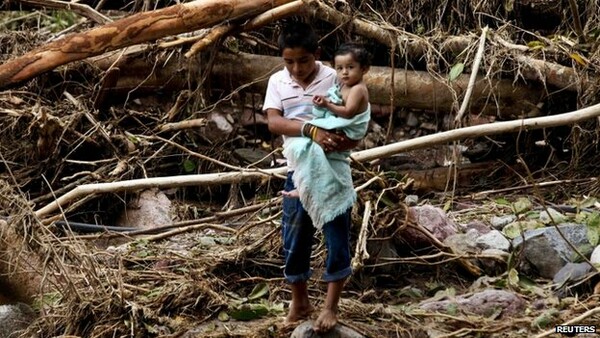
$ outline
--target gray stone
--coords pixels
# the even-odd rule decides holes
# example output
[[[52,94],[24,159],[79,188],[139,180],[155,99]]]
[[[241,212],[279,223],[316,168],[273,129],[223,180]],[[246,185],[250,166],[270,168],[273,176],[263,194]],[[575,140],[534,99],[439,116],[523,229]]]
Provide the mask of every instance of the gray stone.
[[[590,258],[590,262],[595,265],[599,265],[597,266],[600,267],[600,245],[596,246],[592,253]]]
[[[575,282],[582,279],[584,277],[592,270],[592,267],[586,262],[582,263],[568,263],[559,270],[555,275],[552,282],[560,286],[568,282]]]
[[[15,303],[17,304],[4,305],[0,305],[0,338],[16,337],[18,336],[17,332],[26,329],[33,320],[35,319],[36,315],[32,308],[28,305],[24,303]]]
[[[514,238],[512,244],[515,249],[519,249],[523,242],[523,237],[525,241],[523,249],[524,258],[533,266],[541,277],[549,278],[553,278],[560,269],[575,258],[576,253],[566,241],[562,237],[554,226],[524,231],[524,235]],[[587,229],[585,225],[575,224],[565,224],[557,226],[568,241],[576,248],[589,244],[587,237]]]
[[[404,200],[404,203],[409,206],[416,206],[418,202],[418,196],[416,195],[407,195]]]
[[[336,325],[332,330],[326,333],[320,334],[316,333],[313,329],[313,321],[305,321],[297,327],[292,333],[290,337],[293,338],[364,338],[366,337],[352,329],[347,327],[340,324]]]
[[[510,242],[506,238],[499,230],[493,230],[488,233],[483,235],[476,239],[476,245],[483,249],[496,249],[508,252],[510,248]]]
[[[471,229],[466,233],[454,234],[447,237],[443,242],[444,244],[453,249],[454,253],[476,253],[479,251],[475,243],[476,238],[479,235],[476,229]]]
[[[511,223],[517,219],[518,218],[514,215],[507,215],[503,216],[493,216],[490,221],[491,224],[494,229],[501,230],[507,225]]]

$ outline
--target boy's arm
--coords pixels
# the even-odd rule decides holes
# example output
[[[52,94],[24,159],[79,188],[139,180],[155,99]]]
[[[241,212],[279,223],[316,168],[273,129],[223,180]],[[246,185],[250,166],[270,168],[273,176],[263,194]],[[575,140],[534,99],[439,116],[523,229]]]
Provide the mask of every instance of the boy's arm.
[[[304,124],[304,121],[286,119],[282,116],[282,112],[276,109],[266,109],[267,114],[269,131],[276,134],[290,136],[301,136],[301,130]],[[313,141],[319,144],[325,151],[338,150],[345,150],[350,149],[356,146],[357,142],[350,140],[344,135],[340,135],[318,127]]]
[[[337,116],[345,118],[351,118],[360,113],[360,109],[363,103],[367,96],[367,87],[360,85],[356,85],[351,88],[345,103],[342,105],[336,105],[328,101],[327,108]]]
[[[303,122],[296,120],[291,120],[283,117],[282,112],[276,109],[266,109],[267,114],[269,131],[275,134],[281,135],[292,136],[301,136],[301,130]]]

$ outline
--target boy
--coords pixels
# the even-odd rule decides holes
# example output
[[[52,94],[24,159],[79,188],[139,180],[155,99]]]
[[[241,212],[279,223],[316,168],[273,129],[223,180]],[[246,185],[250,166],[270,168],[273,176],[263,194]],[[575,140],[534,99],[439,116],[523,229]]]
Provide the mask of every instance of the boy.
[[[318,61],[320,54],[317,36],[308,24],[297,22],[286,25],[279,36],[278,43],[285,65],[284,69],[272,75],[269,80],[263,108],[267,112],[269,131],[285,137],[302,136],[302,127],[305,121],[310,120],[313,106],[312,99],[313,95],[325,95],[328,89],[335,84],[336,71]],[[315,229],[310,218],[304,209],[299,199],[284,197],[283,205],[282,232],[285,261],[284,276],[291,287],[292,299],[285,322],[290,323],[310,316],[313,309],[309,301],[307,282],[311,275],[310,262],[312,242]],[[338,305],[345,280],[351,273],[349,233],[351,207],[348,210],[323,226],[324,234],[328,253],[323,280],[328,283],[327,294],[323,308],[313,326],[315,332],[327,332],[337,324]],[[355,141],[349,140],[344,136],[317,127],[311,138],[326,151],[350,149],[356,145]],[[291,178],[294,168],[290,168],[284,190],[290,191],[295,189]]]

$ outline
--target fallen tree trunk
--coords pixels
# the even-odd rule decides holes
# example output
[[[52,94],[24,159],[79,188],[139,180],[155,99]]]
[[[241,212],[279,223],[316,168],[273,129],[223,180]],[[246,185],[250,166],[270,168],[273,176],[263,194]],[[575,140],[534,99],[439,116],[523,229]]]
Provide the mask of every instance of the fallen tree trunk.
[[[68,35],[25,54],[0,65],[0,89],[32,78],[42,73],[73,61],[80,60],[114,50],[167,36],[188,32],[212,26],[224,21],[250,17],[275,7],[291,2],[293,0],[201,0],[173,6],[164,9],[136,14],[86,32]]]
[[[357,152],[351,155],[352,159],[359,162],[363,162],[391,156],[398,153],[470,138],[537,129],[573,124],[600,116],[600,104],[589,107],[572,112],[557,115],[492,123],[484,125],[472,126],[429,135]],[[287,172],[287,166],[273,169],[261,170],[249,169],[244,171],[165,177],[138,179],[116,182],[80,185],[35,212],[36,217],[45,218],[58,209],[63,209],[74,200],[94,194],[113,192],[132,191],[149,188],[167,188],[198,185],[215,185],[236,183],[264,178],[281,176]]]
[[[371,104],[389,105],[393,94],[395,106],[446,113],[456,111],[458,104],[457,100],[468,87],[469,74],[463,74],[451,83],[434,77],[426,72],[395,69],[393,75],[390,67],[371,67],[366,79],[370,93]],[[125,57],[115,65],[114,59],[110,58],[95,61],[94,65],[105,70],[113,66],[119,68],[119,77],[110,85],[103,86],[102,97],[116,97],[130,94],[133,89],[139,93],[162,91],[175,91],[187,88],[193,80],[199,77],[189,74],[196,74],[201,67],[201,61],[172,57],[167,61],[151,60],[141,57]],[[473,90],[472,99],[468,107],[470,112],[481,113],[507,118],[514,118],[529,112],[532,106],[546,99],[546,92],[534,86],[516,85],[510,80],[490,80],[478,75]],[[234,55],[222,53],[217,56],[210,77],[212,87],[221,89],[228,92],[241,89],[257,93],[264,93],[269,75],[283,67],[282,58],[240,53]],[[152,68],[154,73],[148,75]],[[164,67],[155,67],[160,64]]]
[[[396,32],[391,29],[385,29],[368,21],[345,14],[318,0],[303,0],[311,10],[313,16],[319,19],[327,21],[336,26],[351,25],[353,30],[358,34],[374,40],[393,49],[402,50],[410,60],[415,60],[425,56],[434,44],[421,36],[409,34],[405,32]],[[519,53],[515,60],[524,68],[523,75],[525,79],[535,81],[545,85],[551,85],[561,89],[576,91],[580,89],[584,91],[587,87],[599,81],[590,74],[590,78],[579,76],[573,68],[547,61],[536,59],[526,54],[534,50],[527,46],[517,45],[506,46],[506,41],[491,32],[491,39],[497,41],[499,45],[513,49]],[[439,43],[439,51],[444,52],[450,52],[457,55],[468,49],[471,44],[476,43],[476,40],[465,36],[449,36]],[[548,0],[535,0],[531,1],[523,0],[524,5],[539,6],[540,1],[548,4]]]

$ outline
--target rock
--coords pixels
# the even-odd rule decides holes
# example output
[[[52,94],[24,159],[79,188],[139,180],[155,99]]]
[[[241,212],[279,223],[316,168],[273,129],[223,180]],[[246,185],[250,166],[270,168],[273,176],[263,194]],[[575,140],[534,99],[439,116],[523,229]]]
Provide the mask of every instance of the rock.
[[[553,283],[558,284],[556,285],[561,286],[568,282],[575,282],[580,280],[584,277],[591,271],[592,271],[592,267],[586,262],[582,263],[568,263],[559,270],[555,275],[553,279]]]
[[[554,226],[530,230],[525,231],[523,235],[525,242],[523,250],[523,255],[527,261],[536,269],[538,274],[542,277],[549,278],[553,278],[560,269],[575,258],[576,253],[567,242],[563,239]],[[589,244],[587,237],[587,229],[585,225],[575,224],[563,224],[558,227],[567,239],[574,247],[578,248]],[[517,251],[523,243],[523,238],[521,236],[514,238],[512,244]]]
[[[600,265],[600,245],[596,246],[592,253],[590,258],[590,262],[595,265]]]
[[[313,326],[313,321],[305,321],[297,327],[292,333],[290,337],[293,338],[366,338],[363,335],[347,327],[340,324],[336,325],[332,330],[326,333],[322,334],[316,334],[312,328]]]
[[[0,337],[17,337],[17,331],[26,329],[33,320],[35,319],[36,315],[33,309],[28,305],[24,303],[15,303],[17,304],[4,305],[0,305]]]
[[[493,230],[488,233],[483,235],[476,239],[476,245],[483,249],[496,249],[508,252],[510,248],[510,242],[506,238],[499,230]]]
[[[419,225],[426,229],[437,239],[442,242],[448,237],[457,233],[458,233],[457,226],[452,220],[450,220],[442,209],[428,205],[424,205],[422,206],[418,206],[410,207],[408,213],[409,219]],[[410,244],[413,248],[417,248],[431,245],[430,240],[418,230],[408,226],[404,231],[400,232],[400,235],[402,239]]]
[[[203,136],[208,140],[215,143],[228,139],[234,130],[233,123],[233,119],[230,114],[213,111],[207,115],[207,125],[203,129]]]
[[[490,221],[491,224],[493,228],[498,230],[502,230],[503,227],[515,221],[518,218],[514,215],[506,215],[504,216],[493,216]]]
[[[414,112],[410,112],[407,118],[406,122],[406,126],[413,128],[419,125],[420,122],[418,118]]]
[[[467,253],[476,253],[479,251],[475,242],[478,235],[478,231],[474,229],[470,229],[466,233],[454,234],[447,237],[443,242],[444,244],[453,249],[454,252],[458,254]]]
[[[475,221],[471,221],[464,227],[468,230],[471,229],[475,229],[480,234],[485,234],[490,232],[491,230],[489,226],[483,222],[482,221],[474,220]]]
[[[416,195],[407,195],[404,200],[404,203],[408,206],[416,206],[418,202],[418,196]]]
[[[478,314],[487,317],[491,316],[500,311],[501,316],[509,317],[517,315],[521,316],[525,305],[525,301],[515,294],[504,290],[489,289],[472,295],[468,297],[460,296],[454,299],[438,301],[431,301],[427,300],[419,304],[419,307],[427,311],[446,312],[451,312],[455,310]]]
[[[157,189],[149,189],[141,192],[138,198],[129,202],[124,212],[117,218],[117,224],[123,226],[145,228],[153,228],[171,224],[172,223],[171,208],[171,202],[165,194]]]

